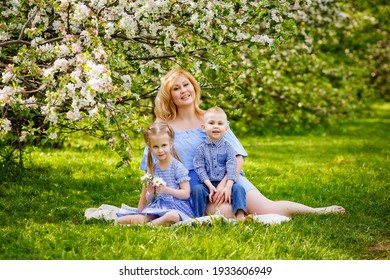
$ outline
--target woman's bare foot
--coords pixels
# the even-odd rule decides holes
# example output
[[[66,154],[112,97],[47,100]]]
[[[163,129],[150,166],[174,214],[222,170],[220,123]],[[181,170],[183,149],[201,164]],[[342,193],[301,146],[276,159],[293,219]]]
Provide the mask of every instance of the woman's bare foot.
[[[345,213],[345,209],[341,206],[333,205],[334,206],[329,206],[320,208],[316,208],[317,211],[316,212],[320,214],[324,214],[335,213],[341,214]]]

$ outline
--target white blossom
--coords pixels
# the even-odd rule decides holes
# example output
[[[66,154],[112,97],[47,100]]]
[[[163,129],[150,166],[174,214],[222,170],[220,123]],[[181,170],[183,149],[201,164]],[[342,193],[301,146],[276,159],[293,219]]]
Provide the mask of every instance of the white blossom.
[[[25,103],[27,108],[32,109],[37,109],[38,107],[37,103],[36,102],[36,98],[33,96],[29,98],[25,101],[27,102]]]
[[[0,106],[3,103],[10,103],[14,101],[13,95],[17,93],[16,92],[15,89],[9,86],[7,86],[2,89],[0,89]]]
[[[76,42],[78,43],[72,43],[71,46],[71,50],[73,54],[80,53],[82,51],[82,47],[80,42]]]
[[[52,52],[54,49],[54,45],[52,44],[44,44],[37,47],[43,52]]]
[[[4,83],[4,84],[10,81],[14,76],[14,74],[13,73],[9,71],[6,71],[2,73],[2,83]]]
[[[34,38],[31,42],[31,46],[33,47],[37,47],[39,44],[39,43],[44,41],[44,38],[40,37],[38,37]]]
[[[55,46],[55,50],[58,56],[61,57],[68,56],[71,52],[68,46],[63,44],[61,45],[60,45],[56,47]]]
[[[258,42],[264,44],[272,45],[272,44],[274,40],[268,37],[268,35],[256,35],[251,38],[252,43],[253,42]]]
[[[151,36],[156,36],[161,29],[161,26],[158,24],[153,22],[149,25],[150,33],[151,31]]]
[[[26,131],[22,131],[19,137],[19,142],[24,142],[25,141],[28,134]]]
[[[74,111],[68,111],[66,115],[69,120],[72,121],[77,121],[81,119],[82,117],[78,108],[74,108]]]
[[[50,134],[49,137],[52,141],[53,140],[57,139],[57,134],[58,133],[54,132]]]
[[[248,34],[240,32],[241,31],[238,31],[236,37],[237,40],[245,40],[249,38],[250,36]]]
[[[128,36],[130,38],[134,37],[137,31],[138,31],[137,22],[133,20],[134,19],[130,16],[128,16],[122,18],[119,23],[119,27],[125,30],[126,36]]]
[[[140,177],[141,182],[148,182],[148,183],[153,179],[153,175],[149,173],[145,173],[144,175]]]
[[[60,58],[62,59],[57,59],[54,63],[54,69],[57,69],[63,72],[67,71],[68,63],[68,61],[64,58]]]
[[[75,20],[80,21],[82,21],[89,17],[92,13],[92,12],[87,6],[83,4],[77,3],[75,8],[74,15]]]
[[[51,107],[47,110],[46,111],[47,113],[46,118],[49,122],[53,124],[57,124],[58,120],[58,114],[56,112],[54,107]]]
[[[0,31],[0,41],[5,41],[10,39],[11,38],[11,34],[8,33],[4,31]]]
[[[4,126],[3,124],[2,126],[0,121],[0,128],[1,126],[4,130],[4,131],[8,132],[12,130],[12,125],[11,121],[7,119],[3,119]]]
[[[99,48],[97,49],[95,49],[93,53],[96,59],[97,60],[101,62],[105,62],[106,61],[108,56],[107,57],[107,53],[103,50],[105,49]]]
[[[97,115],[98,113],[98,107],[97,106],[92,109],[88,111],[88,112],[91,118],[92,117],[93,117]]]
[[[153,185],[157,186],[162,185],[166,186],[166,182],[161,178],[157,177],[154,177],[152,181]]]
[[[44,69],[43,72],[43,77],[48,77],[52,75],[55,71],[55,69],[51,67],[50,68]]]
[[[68,91],[71,96],[73,96],[75,93],[76,89],[75,84],[71,83],[68,83],[65,87]]]
[[[115,26],[112,22],[108,22],[105,27],[105,38],[107,39],[111,38],[111,37],[115,32]]]
[[[282,20],[282,18],[278,15],[278,11],[276,10],[272,10],[271,13],[272,20],[274,20],[276,22],[281,22]]]
[[[123,75],[121,78],[124,83],[123,86],[124,90],[128,91],[129,90],[130,90],[132,82],[131,79],[130,75]]]

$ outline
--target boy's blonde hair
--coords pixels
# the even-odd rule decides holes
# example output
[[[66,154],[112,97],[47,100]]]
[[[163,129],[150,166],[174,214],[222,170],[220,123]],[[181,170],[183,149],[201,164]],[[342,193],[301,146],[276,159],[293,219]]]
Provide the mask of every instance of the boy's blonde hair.
[[[195,109],[195,113],[200,117],[202,116],[203,112],[199,107],[200,100],[201,94],[201,90],[199,85],[196,80],[191,74],[184,70],[180,69],[172,69],[162,78],[160,87],[155,100],[155,108],[154,110],[156,118],[161,120],[166,121],[174,120],[177,115],[177,110],[176,106],[173,101],[171,95],[171,89],[173,85],[174,80],[179,76],[183,76],[189,80],[193,86],[195,91],[195,101],[194,105]]]
[[[203,118],[203,120],[205,120],[207,116],[207,114],[212,113],[214,113],[223,114],[226,120],[227,120],[227,116],[224,110],[221,108],[217,106],[213,106],[215,107],[212,107],[205,111]]]
[[[144,132],[144,140],[148,147],[147,164],[148,171],[150,174],[154,174],[154,170],[153,166],[154,164],[150,147],[150,143],[151,137],[156,137],[164,135],[168,135],[170,139],[172,142],[172,154],[177,160],[181,161],[180,157],[173,145],[174,137],[174,130],[165,122],[153,122]]]

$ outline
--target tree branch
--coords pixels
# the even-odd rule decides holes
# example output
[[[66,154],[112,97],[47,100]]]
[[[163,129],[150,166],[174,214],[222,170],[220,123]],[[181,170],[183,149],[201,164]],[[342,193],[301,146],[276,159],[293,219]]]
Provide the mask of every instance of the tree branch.
[[[15,40],[13,40],[2,42],[0,43],[0,47],[1,47],[14,44],[20,44],[31,45],[31,42],[19,39]]]
[[[30,16],[24,25],[19,35],[18,41],[19,40],[21,40],[25,30],[28,24],[29,25],[31,21],[34,17],[35,17],[39,10],[37,7],[34,7],[33,11],[32,12],[32,16]]]
[[[63,37],[58,37],[56,38],[51,39],[44,41],[43,41],[39,43],[38,44],[38,45],[42,45],[51,43],[63,40]]]
[[[30,23],[33,18],[35,17],[39,10],[36,6],[31,13],[31,14],[24,25],[23,26],[21,31],[17,40],[13,40],[2,42],[0,43],[0,47],[1,47],[14,44],[21,44],[30,45],[32,44],[28,41],[23,40],[22,38],[26,28]]]

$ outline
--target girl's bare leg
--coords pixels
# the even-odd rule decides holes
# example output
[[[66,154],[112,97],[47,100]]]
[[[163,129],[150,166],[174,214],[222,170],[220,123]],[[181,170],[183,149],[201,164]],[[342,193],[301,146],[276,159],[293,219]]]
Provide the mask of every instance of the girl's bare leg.
[[[147,222],[148,220],[146,215],[142,215],[138,214],[139,215],[130,215],[119,217],[116,218],[115,223],[118,224],[136,224],[141,225]]]
[[[173,224],[179,221],[180,221],[180,217],[178,213],[175,211],[169,211],[164,215],[160,217],[149,222],[148,224],[152,226],[158,226],[162,225],[163,226]]]

